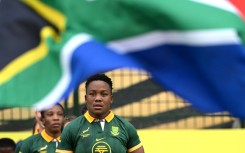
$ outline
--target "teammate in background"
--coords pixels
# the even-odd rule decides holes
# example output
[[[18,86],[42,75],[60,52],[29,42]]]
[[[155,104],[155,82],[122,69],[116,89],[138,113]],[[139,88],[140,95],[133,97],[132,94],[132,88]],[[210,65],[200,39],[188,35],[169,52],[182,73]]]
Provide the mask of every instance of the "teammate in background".
[[[44,129],[44,125],[42,124],[41,117],[41,112],[35,112],[36,116],[35,115],[35,119],[32,129],[32,135],[38,134],[39,133]],[[23,140],[20,140],[16,145],[15,153],[19,153]]]
[[[64,121],[64,127],[70,123],[70,122],[76,118],[78,117],[74,115],[66,115]],[[82,105],[82,109],[81,112],[83,116],[86,112],[87,110],[86,104],[84,104]],[[63,129],[62,130],[63,132]]]
[[[78,117],[74,115],[66,115],[64,121],[64,127],[70,123],[70,122],[76,118]]]
[[[46,152],[51,153],[55,152],[56,147],[57,147],[60,140],[61,130],[63,126],[64,120],[64,109],[62,105],[58,104],[56,104],[51,108],[47,110],[41,111],[41,120],[44,126],[44,129],[39,133],[31,136],[26,139],[22,142],[21,147],[19,152],[22,153],[27,153]]]
[[[111,79],[104,74],[99,74],[89,77],[85,85],[86,91],[85,99],[87,108],[87,112],[83,115],[79,116],[65,127],[61,137],[61,142],[56,150],[56,153],[75,153],[96,152],[119,153],[144,153],[143,145],[142,145],[136,130],[134,126],[130,123],[124,119],[116,115],[114,115],[110,108],[113,99],[112,90],[113,88]]]
[[[0,141],[0,153],[14,153],[16,145],[16,143],[10,138],[1,138]]]

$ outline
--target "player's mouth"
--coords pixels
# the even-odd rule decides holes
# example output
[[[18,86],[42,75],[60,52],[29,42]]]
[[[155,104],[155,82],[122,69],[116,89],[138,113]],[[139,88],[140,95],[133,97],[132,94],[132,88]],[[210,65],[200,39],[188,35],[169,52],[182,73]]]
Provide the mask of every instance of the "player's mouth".
[[[103,105],[99,104],[94,104],[93,107],[95,109],[102,109],[103,107]]]
[[[55,123],[51,125],[55,128],[60,128],[61,126],[61,124],[59,123]]]

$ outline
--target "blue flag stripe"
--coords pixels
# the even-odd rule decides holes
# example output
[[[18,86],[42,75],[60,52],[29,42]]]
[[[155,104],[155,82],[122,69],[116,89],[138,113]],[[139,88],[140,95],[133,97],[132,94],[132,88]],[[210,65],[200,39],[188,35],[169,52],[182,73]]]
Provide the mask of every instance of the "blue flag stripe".
[[[144,68],[151,73],[154,79],[167,89],[173,91],[186,100],[192,103],[195,108],[205,112],[212,112],[229,111],[236,116],[245,117],[244,107],[245,109],[245,103],[241,103],[240,100],[245,98],[244,90],[242,90],[245,85],[244,78],[240,77],[245,75],[245,66],[244,68],[245,61],[244,48],[239,45],[221,45],[201,47],[197,47],[181,45],[164,45],[136,52],[130,53],[135,59],[145,66]]]

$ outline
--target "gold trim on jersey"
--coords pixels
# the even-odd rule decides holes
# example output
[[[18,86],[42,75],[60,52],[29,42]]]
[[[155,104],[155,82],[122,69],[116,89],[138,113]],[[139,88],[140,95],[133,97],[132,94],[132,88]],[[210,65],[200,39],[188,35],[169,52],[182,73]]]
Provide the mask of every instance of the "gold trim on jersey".
[[[89,123],[91,123],[95,120],[97,119],[93,117],[89,114],[88,110],[84,115],[86,119],[87,119]],[[106,121],[109,122],[114,118],[114,114],[111,110],[110,112],[105,118]]]
[[[52,138],[54,137],[48,135],[45,130],[46,129],[42,130],[41,135],[47,142],[50,142],[55,139],[59,141],[60,141],[60,136],[56,138]]]
[[[73,151],[64,150],[56,149],[55,153],[73,153]]]
[[[142,143],[139,143],[139,144],[129,149],[128,148],[128,152],[132,152],[141,147],[142,145]]]

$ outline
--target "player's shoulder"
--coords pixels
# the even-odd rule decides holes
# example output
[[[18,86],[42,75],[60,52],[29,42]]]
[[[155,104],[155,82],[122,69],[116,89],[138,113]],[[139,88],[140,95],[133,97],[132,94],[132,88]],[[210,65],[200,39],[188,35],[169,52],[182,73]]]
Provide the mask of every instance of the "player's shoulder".
[[[125,125],[126,126],[130,126],[131,128],[132,125],[129,121],[118,115],[115,115],[113,120],[120,123]]]
[[[42,138],[41,137],[41,135],[39,132],[38,134],[32,135],[28,137],[22,141],[22,145],[29,145],[29,146],[38,141],[38,139]]]

